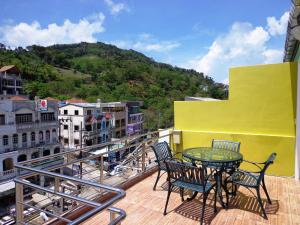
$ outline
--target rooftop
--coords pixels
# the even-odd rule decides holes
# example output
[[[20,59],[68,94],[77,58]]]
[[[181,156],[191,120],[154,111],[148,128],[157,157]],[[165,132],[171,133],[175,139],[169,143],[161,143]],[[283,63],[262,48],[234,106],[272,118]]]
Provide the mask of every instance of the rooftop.
[[[212,225],[217,224],[229,225],[244,224],[285,224],[294,225],[299,224],[300,220],[300,181],[296,181],[291,178],[286,178],[270,176],[266,176],[266,184],[272,200],[272,205],[266,203],[266,197],[262,194],[269,220],[264,220],[259,214],[259,206],[254,196],[246,189],[240,188],[236,197],[231,200],[228,210],[223,209],[218,205],[218,211],[215,215],[213,212],[213,195],[211,194],[207,203],[205,213],[205,222]],[[154,174],[149,177],[141,181],[127,190],[126,191],[126,197],[114,206],[126,210],[127,216],[121,223],[127,225],[136,224],[153,225],[157,224],[161,225],[165,224],[182,225],[182,224],[189,225],[199,224],[199,218],[200,214],[202,197],[196,198],[195,200],[182,202],[178,193],[172,193],[170,199],[168,207],[168,213],[165,217],[163,214],[164,207],[167,195],[167,190],[166,175],[162,177],[156,190],[152,189],[157,174]],[[108,212],[104,212],[94,216],[82,224],[86,225],[109,224],[109,219]]]

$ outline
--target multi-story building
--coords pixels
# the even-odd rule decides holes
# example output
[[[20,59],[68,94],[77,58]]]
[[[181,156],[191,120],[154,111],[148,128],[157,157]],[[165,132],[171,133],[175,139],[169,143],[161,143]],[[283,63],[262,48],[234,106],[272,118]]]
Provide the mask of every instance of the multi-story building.
[[[129,101],[131,102],[126,102],[126,105],[128,109],[128,118],[127,131],[127,135],[131,136],[136,134],[140,134],[142,132],[143,128],[143,114],[140,110],[141,105],[142,107],[142,102],[134,101]]]
[[[56,101],[51,101],[35,99],[34,101],[15,96],[9,99],[1,100],[0,103],[0,180],[6,180],[15,176],[14,164],[18,162],[24,161],[44,156],[53,155],[61,151],[61,147],[58,141],[58,109]],[[51,162],[51,165],[59,162]],[[45,167],[47,167],[47,163],[44,163]]]
[[[121,138],[127,135],[126,132],[126,130],[128,122],[128,109],[125,102],[109,102],[107,103],[100,103],[101,107],[103,112],[108,113],[111,115],[112,123],[112,138]]]
[[[64,105],[59,108],[60,134],[61,141],[65,148],[74,149],[79,147],[90,146],[97,144],[104,143],[110,141],[111,135],[111,114],[102,112],[100,107],[100,103],[69,103]]]
[[[0,95],[5,95],[3,96],[10,95],[18,95],[22,94],[22,84],[21,75],[18,69],[13,65],[7,65],[9,66],[4,66],[1,68],[0,69]]]

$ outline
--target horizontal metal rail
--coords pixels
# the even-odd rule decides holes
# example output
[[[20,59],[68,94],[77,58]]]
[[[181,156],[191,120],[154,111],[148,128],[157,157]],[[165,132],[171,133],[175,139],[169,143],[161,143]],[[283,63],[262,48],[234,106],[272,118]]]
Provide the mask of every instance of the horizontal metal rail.
[[[116,144],[122,142],[128,141],[129,139],[129,137],[124,137],[124,138],[106,143],[99,144],[77,149],[67,151],[58,153],[55,154],[55,156],[65,155],[69,153],[73,153],[82,151],[83,152],[87,152],[91,150],[94,150],[98,148],[106,147],[110,145]],[[48,155],[50,156],[45,156],[34,159],[29,160],[21,162],[18,163],[20,164],[27,164],[35,162],[38,162],[46,159],[53,158],[53,155]],[[130,137],[130,139],[136,139],[149,136],[150,135],[159,134],[159,131],[154,131],[148,133],[135,136],[133,137],[135,138]],[[130,148],[131,146],[132,145],[128,145],[128,146],[120,148],[120,150],[118,149],[113,150],[110,152],[113,152],[117,150],[119,151],[123,149],[126,148]],[[170,135],[171,133],[165,135],[157,137],[158,138],[166,137]],[[146,141],[142,141],[145,142],[147,142],[147,138]],[[143,142],[140,142],[138,143],[140,144]],[[152,139],[148,139],[148,141],[150,140]],[[133,145],[133,146],[134,147],[136,144]],[[102,154],[106,154],[108,153],[104,153]]]
[[[44,168],[49,170],[53,170],[61,168],[77,163],[83,162],[87,160],[91,160],[97,158],[98,158],[108,153],[106,151],[105,153],[101,153],[98,155],[93,155],[79,159],[73,160],[69,162],[61,164],[61,165],[54,166],[50,168]],[[154,140],[170,136],[172,134],[170,133],[165,135],[149,138],[134,144],[129,145],[119,148],[109,151],[112,152],[117,152],[121,151],[125,149],[131,148],[141,144],[147,143]],[[81,150],[79,149],[65,152],[59,153],[53,156],[54,155],[49,156],[41,157],[40,158],[22,162],[17,163],[20,165],[28,164],[32,162],[35,162],[43,160],[50,158],[53,158],[54,156],[71,154],[72,153],[79,151],[88,151],[87,148],[82,148]],[[139,136],[148,136],[154,134],[158,134],[158,132],[152,132]],[[108,142],[110,143],[101,144],[102,147],[109,146],[113,142]],[[32,173],[29,175],[23,175],[22,178],[24,178],[35,175],[36,174]],[[100,145],[94,145],[93,148],[89,148],[89,150],[94,150],[95,147]]]
[[[109,152],[118,152],[135,147],[140,145],[142,149],[132,156],[138,160],[137,170],[146,171],[145,160],[145,154],[150,149],[149,146],[152,142],[165,137],[171,137],[172,131],[160,136],[159,131],[155,131],[129,138],[127,137],[112,142],[95,145],[79,149],[72,150],[27,161],[21,162],[15,165],[18,170],[19,177],[15,179],[16,184],[23,189],[23,186],[33,187],[31,188],[60,196],[63,200],[64,198],[73,200],[82,204],[80,207],[84,207],[84,205],[88,205],[94,208],[71,222],[65,220],[69,219],[64,219],[65,222],[70,222],[67,224],[79,224],[92,216],[106,209],[111,213],[110,225],[116,224],[125,218],[126,214],[124,210],[112,207],[110,206],[114,203],[118,201],[125,196],[125,191],[120,189],[105,185],[103,185],[103,156],[107,154],[108,152],[104,152],[97,155],[91,155],[77,159],[72,158],[65,163],[48,168],[43,169],[38,169],[30,167],[30,164],[46,160],[58,156],[66,156],[68,157],[77,152],[86,152],[91,154],[90,150],[96,150],[100,148],[107,147],[116,143],[124,142],[124,146],[110,151]],[[55,183],[57,179],[59,184],[62,185],[61,180],[71,181],[80,185],[90,186],[102,190],[106,190],[100,193],[112,192],[116,194],[107,201],[103,203],[99,203],[91,200],[85,196],[84,198],[64,193],[59,191],[59,188],[52,189],[44,187],[31,183],[24,179],[36,175],[42,175],[55,178]],[[100,172],[100,183],[91,182],[91,178],[90,180],[81,179],[83,174],[81,171],[80,179],[73,175],[73,177],[49,171],[66,167],[72,164],[79,163],[97,158],[99,164],[101,161]],[[55,217],[59,220],[63,220],[60,216],[44,211],[51,216]],[[20,201],[16,201],[20,205],[28,204]],[[22,220],[18,220],[23,222],[23,213],[22,216],[16,217]],[[139,166],[139,159],[142,164],[141,169]],[[29,171],[30,173],[25,173],[21,170]],[[94,170],[90,171],[86,171],[86,173],[92,173]],[[18,199],[23,199],[23,194],[21,194],[22,198],[20,198],[20,193]],[[17,210],[21,208],[20,207],[16,207]],[[134,144],[128,144],[128,142],[132,143]],[[18,210],[22,213],[22,210]],[[124,166],[124,168],[128,166]],[[16,192],[17,194],[17,187]]]
[[[20,184],[34,188],[43,191],[65,198],[73,200],[96,208],[91,210],[85,214],[70,222],[68,224],[73,225],[78,224],[84,221],[88,218],[94,215],[107,208],[111,211],[114,211],[120,215],[110,222],[110,224],[116,224],[126,216],[125,211],[115,208],[109,208],[112,204],[116,202],[125,197],[126,194],[124,190],[117,188],[97,183],[92,182],[74,177],[72,177],[43,170],[33,168],[18,164],[14,166],[19,169],[26,170],[36,173],[65,180],[73,181],[73,182],[107,190],[107,191],[116,193],[116,195],[107,201],[103,203],[99,203],[86,199],[80,197],[74,196],[67,194],[31,183],[24,179],[16,178],[14,180],[16,184]],[[15,203],[24,205],[25,203],[18,201]],[[56,218],[61,219],[57,215],[51,214]],[[19,211],[17,206],[17,213],[24,213]],[[16,216],[20,219],[21,217]],[[21,223],[24,221],[20,221]]]

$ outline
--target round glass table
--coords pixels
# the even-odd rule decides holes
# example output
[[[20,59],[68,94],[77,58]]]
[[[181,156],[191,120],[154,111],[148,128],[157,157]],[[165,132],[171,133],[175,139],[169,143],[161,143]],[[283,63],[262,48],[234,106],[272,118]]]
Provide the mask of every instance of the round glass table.
[[[222,149],[210,147],[197,147],[195,148],[186,149],[183,153],[183,156],[188,159],[192,161],[194,165],[197,165],[196,162],[199,162],[206,167],[215,169],[214,177],[216,181],[217,191],[221,205],[225,208],[225,206],[222,197],[222,188],[225,192],[228,199],[228,191],[224,184],[223,185],[222,176],[223,172],[233,170],[239,166],[243,159],[243,155],[241,153],[233,151]],[[197,194],[196,192],[192,198],[194,198]]]

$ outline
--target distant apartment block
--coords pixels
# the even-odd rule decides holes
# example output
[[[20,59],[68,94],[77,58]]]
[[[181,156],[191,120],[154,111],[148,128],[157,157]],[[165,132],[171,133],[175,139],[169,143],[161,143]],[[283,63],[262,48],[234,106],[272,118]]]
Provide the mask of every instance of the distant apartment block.
[[[100,107],[100,103],[69,103],[62,106],[59,109],[60,132],[61,142],[65,148],[74,149],[87,146],[104,143],[110,141],[111,135],[111,126],[112,122],[110,113],[102,112],[102,108]]]
[[[128,109],[126,103],[122,102],[110,102],[106,103],[100,103],[101,107],[103,112],[108,113],[111,115],[112,125],[112,138],[121,138],[126,136],[127,135],[126,131],[128,122]]]
[[[15,176],[14,164],[18,162],[24,161],[37,158],[44,156],[53,155],[61,152],[61,147],[58,141],[58,109],[57,102],[44,100],[35,99],[34,101],[26,99],[20,96],[14,96],[9,99],[1,100],[0,103],[0,180],[6,180]],[[56,163],[62,163],[63,159],[59,162],[54,160],[44,164],[45,167],[50,166]]]
[[[126,102],[126,105],[128,109],[128,116],[127,131],[127,135],[130,136],[141,133],[143,129],[143,114],[140,110],[141,105],[142,107],[142,102],[134,101],[130,101],[132,102]]]
[[[18,95],[22,94],[22,83],[20,71],[18,70],[16,66],[12,65],[8,65],[1,68],[0,69],[0,95]]]

